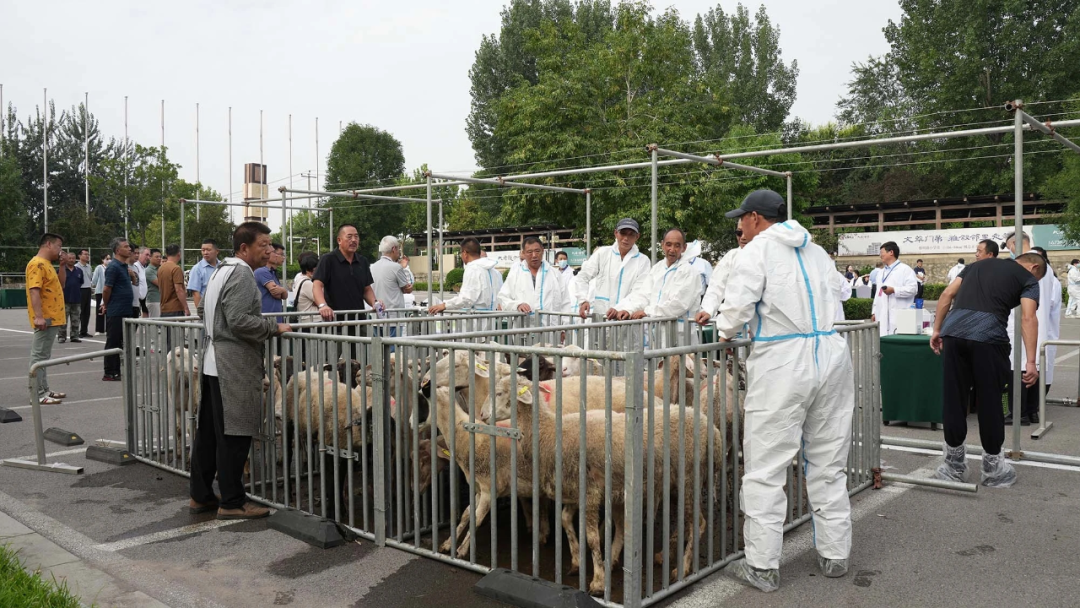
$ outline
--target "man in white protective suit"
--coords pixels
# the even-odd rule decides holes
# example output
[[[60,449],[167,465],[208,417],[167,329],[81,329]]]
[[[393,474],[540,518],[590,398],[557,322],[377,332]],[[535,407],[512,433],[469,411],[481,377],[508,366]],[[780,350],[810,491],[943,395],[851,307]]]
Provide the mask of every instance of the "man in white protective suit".
[[[699,272],[701,283],[701,293],[704,294],[708,286],[713,269],[713,266],[705,259],[701,257],[702,253],[702,244],[700,240],[696,240],[687,244],[686,249],[683,256],[691,266]]]
[[[541,311],[565,313],[569,307],[568,295],[559,271],[543,259],[544,250],[543,245],[537,237],[527,237],[524,242],[524,261],[511,267],[504,284],[497,294],[497,298],[502,309],[508,311],[516,310],[525,313],[532,313]],[[560,324],[562,320],[554,316],[547,324]]]
[[[774,191],[758,190],[747,196],[739,207],[726,215],[739,218],[739,227],[750,241],[737,257],[716,321],[720,337],[730,340],[749,322],[755,343],[747,360],[748,387],[745,400],[744,471],[741,505],[745,515],[745,558],[728,565],[724,572],[730,577],[766,592],[777,590],[787,501],[784,486],[793,458],[801,458],[812,512],[819,566],[826,577],[840,577],[847,573],[851,542],[851,521],[845,468],[849,450],[854,400],[853,367],[846,340],[833,329],[841,278],[828,254],[811,240],[810,234],[796,221],[778,223],[787,203]]]
[[[896,311],[911,308],[918,290],[918,280],[912,268],[899,260],[900,252],[898,245],[891,241],[883,244],[880,249],[880,256],[884,265],[878,277],[878,288],[873,300],[872,319],[880,323],[880,335],[894,335],[896,328]]]
[[[716,314],[723,300],[730,274],[739,253],[744,248],[748,241],[741,229],[737,229],[735,232],[739,246],[728,251],[716,265],[713,271],[701,303],[701,309],[696,315],[695,320],[702,325],[707,325]]]
[[[443,302],[429,307],[429,314],[436,314],[446,310],[467,309],[477,311],[495,311],[498,305],[497,295],[503,284],[502,274],[495,268],[496,262],[494,258],[482,257],[479,241],[473,237],[467,237],[461,241],[460,256],[464,264],[464,272],[462,285],[458,295]]]
[[[617,224],[614,233],[615,241],[613,245],[597,248],[581,267],[575,278],[571,292],[579,299],[577,305],[580,316],[585,319],[592,312],[611,320],[618,313],[612,307],[630,295],[635,285],[649,273],[651,259],[638,250],[636,243],[640,235],[638,222],[630,218],[623,218]]]
[[[701,281],[699,271],[690,264],[683,254],[686,248],[685,234],[679,228],[672,228],[665,232],[662,241],[663,258],[653,266],[644,280],[639,282],[629,297],[613,306],[619,320],[638,319],[646,317],[676,317],[683,321],[694,319],[701,302]],[[680,322],[679,331],[683,331],[683,326]]]
[[[963,270],[966,266],[963,258],[959,258],[957,264],[948,271],[947,276],[946,285],[952,282]]]
[[[1070,267],[1067,276],[1067,286],[1069,302],[1065,314],[1066,317],[1070,317],[1075,316],[1080,308],[1080,259],[1073,259],[1070,263]]]

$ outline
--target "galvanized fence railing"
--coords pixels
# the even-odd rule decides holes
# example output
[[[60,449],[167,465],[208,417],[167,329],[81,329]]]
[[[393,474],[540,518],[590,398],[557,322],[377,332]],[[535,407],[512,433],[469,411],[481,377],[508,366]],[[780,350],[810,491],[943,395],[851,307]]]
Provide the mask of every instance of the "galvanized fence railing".
[[[502,313],[295,324],[295,330],[267,343],[263,425],[253,445],[246,482],[251,496],[273,506],[295,508],[340,522],[366,538],[482,573],[500,566],[588,591],[612,605],[640,606],[658,602],[740,556],[743,542],[738,498],[741,464],[743,365],[749,343],[679,344],[678,335],[689,335],[677,320],[610,322],[573,321],[552,326],[545,316]],[[183,383],[198,378],[192,346],[201,342],[201,323],[133,319],[126,326],[129,450],[143,462],[185,474],[199,390]],[[851,493],[870,487],[880,458],[876,323],[837,328],[847,339],[854,359],[855,412],[847,474]],[[801,470],[794,461],[788,475],[787,530],[811,517]],[[384,329],[393,324],[406,325],[406,337],[390,338]],[[668,339],[679,346],[645,350]],[[556,331],[561,340],[539,347]],[[347,333],[366,326],[368,336]],[[615,344],[623,350],[596,348]]]
[[[41,411],[40,378],[38,372],[45,370],[50,367],[111,356],[119,356],[123,355],[122,349],[107,349],[102,351],[86,353],[37,362],[30,367],[28,378],[28,390],[29,402],[32,410],[36,455],[36,460],[29,460],[18,458],[13,458],[2,460],[3,465],[36,470],[74,474],[81,474],[84,468],[57,462],[47,464],[44,440],[45,441]]]

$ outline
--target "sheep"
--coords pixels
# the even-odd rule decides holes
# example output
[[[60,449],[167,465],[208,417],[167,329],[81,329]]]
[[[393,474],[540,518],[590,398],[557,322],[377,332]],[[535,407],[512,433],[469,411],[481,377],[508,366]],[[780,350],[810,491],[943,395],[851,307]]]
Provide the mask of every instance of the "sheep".
[[[624,505],[626,498],[622,493],[624,482],[626,416],[611,414],[612,442],[609,460],[606,450],[607,411],[587,411],[583,420],[580,413],[567,413],[563,418],[562,450],[566,456],[562,460],[562,490],[565,507],[563,513],[572,556],[572,568],[577,566],[577,539],[572,527],[572,504],[585,509],[587,544],[591,549],[594,572],[589,591],[594,595],[602,595],[604,588],[604,570],[600,552],[599,509],[603,499],[605,467],[610,466],[612,479],[612,505]],[[660,504],[664,492],[678,491],[679,463],[669,476],[669,487],[663,484],[664,456],[663,444],[665,429],[669,435],[670,459],[678,459],[676,445],[681,435],[686,440],[685,459],[681,466],[686,480],[693,480],[695,456],[701,467],[702,478],[707,480],[707,447],[710,440],[722,451],[724,439],[715,428],[709,426],[704,416],[691,411],[681,412],[671,408],[666,417],[661,410],[655,410],[652,441],[654,446],[655,496],[654,507]],[[520,443],[527,463],[531,464],[533,415],[537,419],[539,431],[540,491],[546,497],[554,499],[555,445],[555,414],[546,403],[539,403],[529,385],[520,381],[514,402],[518,410],[518,424],[523,436]],[[692,492],[685,492],[684,515],[695,533],[688,536],[683,556],[683,571],[688,573],[692,563],[694,542],[704,531],[706,522],[703,517],[694,525],[694,504],[701,498]],[[578,505],[578,459],[580,434],[572,429],[586,427],[586,473],[590,480],[585,489],[586,505]],[[507,411],[511,405],[511,378],[504,378],[496,383],[494,411]],[[612,548],[614,561],[622,543],[619,518],[615,515],[617,529]],[[646,435],[643,454],[647,454],[649,439]],[[677,575],[676,568],[671,574],[674,579]]]
[[[195,431],[195,427],[201,395],[201,382],[198,356],[186,347],[178,346],[170,350],[166,358],[165,368],[169,403],[173,410],[175,418],[175,447],[178,451],[185,448],[185,439],[183,429],[183,419],[189,414],[188,432],[193,438]]]
[[[475,486],[471,488],[473,499],[463,512],[453,537],[448,537],[440,546],[440,552],[449,552],[452,540],[465,535],[457,547],[457,558],[466,559],[472,538],[468,530],[471,511],[476,513],[476,526],[481,525],[487,516],[491,506],[492,498],[509,496],[511,488],[511,440],[496,441],[496,459],[494,463],[490,461],[490,442],[494,438],[485,434],[475,434],[475,449],[474,456]],[[435,407],[435,423],[442,438],[448,438],[451,425],[455,425],[453,458],[461,471],[467,475],[470,469],[469,450],[472,434],[462,426],[468,422],[468,415],[463,408],[463,396],[458,392],[453,398],[450,387],[440,386],[434,389]],[[519,498],[531,498],[532,482],[529,472],[532,462],[527,460],[519,447],[517,487]],[[496,480],[492,488],[492,472]]]
[[[602,365],[597,359],[584,359],[577,356],[585,350],[573,343],[562,348],[569,354],[561,359],[562,374],[564,377],[586,375],[594,375],[599,376],[604,374],[604,370]]]
[[[685,386],[685,405],[694,408],[694,378],[698,377],[700,385],[697,403],[703,406],[709,404],[708,393],[709,388],[708,371],[705,363],[688,354],[684,356],[684,363],[680,365],[678,356],[672,356],[658,361],[658,371],[653,388],[655,396],[662,398],[665,385],[672,386],[669,403],[678,404],[680,399],[679,390],[680,383]],[[713,368],[724,369],[726,390],[721,383],[721,371],[713,372],[712,385],[713,394],[711,405],[713,412],[713,425],[717,428],[721,428],[721,418],[725,422],[727,446],[731,448],[734,434],[735,389],[745,390],[745,367],[740,360],[738,379],[733,372],[732,361],[729,357],[726,362],[712,361]],[[745,400],[739,402],[740,435],[745,417]],[[722,401],[722,394],[726,392],[726,401]]]
[[[584,398],[581,394],[581,378],[562,381],[564,413],[578,412],[580,408],[578,404],[584,402],[586,411],[606,411],[607,378],[598,376],[584,376],[586,390]],[[625,412],[626,392],[626,384],[623,378],[613,378],[611,384],[611,410],[616,413]],[[480,413],[481,419],[489,423],[493,420],[506,420],[510,414],[508,401],[499,409],[492,411],[492,404],[489,394]],[[553,408],[556,380],[541,381],[538,386],[545,402]],[[658,397],[653,398],[652,406],[664,405]],[[476,374],[487,378],[488,372],[478,369]],[[531,388],[532,382],[524,377],[521,382]],[[497,400],[495,404],[503,404]]]

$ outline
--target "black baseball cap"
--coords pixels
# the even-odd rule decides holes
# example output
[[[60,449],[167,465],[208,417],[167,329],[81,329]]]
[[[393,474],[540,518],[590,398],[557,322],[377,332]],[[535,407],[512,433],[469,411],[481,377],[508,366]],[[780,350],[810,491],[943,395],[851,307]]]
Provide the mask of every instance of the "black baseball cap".
[[[751,193],[744,199],[739,207],[724,214],[728,218],[738,218],[748,213],[755,212],[768,219],[776,219],[782,215],[786,207],[786,201],[781,195],[771,190],[758,190]]]
[[[616,232],[620,231],[623,229],[630,229],[639,234],[640,236],[640,228],[638,222],[631,218],[622,218],[618,223],[616,227]]]

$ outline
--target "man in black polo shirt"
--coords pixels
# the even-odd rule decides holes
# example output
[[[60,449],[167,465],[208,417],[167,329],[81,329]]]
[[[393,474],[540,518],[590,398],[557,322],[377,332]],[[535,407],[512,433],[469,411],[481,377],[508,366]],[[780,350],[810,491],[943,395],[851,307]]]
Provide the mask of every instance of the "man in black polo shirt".
[[[1004,415],[1000,396],[1008,381],[1010,343],[1006,328],[1010,312],[1018,305],[1022,308],[1022,334],[1028,358],[1022,376],[1025,387],[1037,382],[1036,351],[1038,324],[1036,314],[1040,292],[1038,282],[1046,272],[1045,260],[1037,254],[1024,254],[1013,260],[990,258],[980,260],[966,267],[940,296],[931,344],[933,351],[943,357],[943,390],[944,462],[935,473],[935,478],[963,482],[966,472],[965,440],[967,432],[966,413],[962,398],[974,385],[983,453],[981,484],[990,487],[1009,487],[1015,482],[1016,474],[1012,466],[1002,458],[1001,449],[1004,439]]]
[[[372,286],[374,282],[367,259],[356,253],[359,245],[359,236],[357,228],[350,224],[341,224],[337,232],[338,249],[321,256],[312,278],[313,299],[324,321],[335,321],[335,310],[361,310],[365,302],[375,310],[377,302]],[[348,327],[348,335],[356,335],[355,325]],[[344,315],[337,315],[339,320],[345,320]]]

